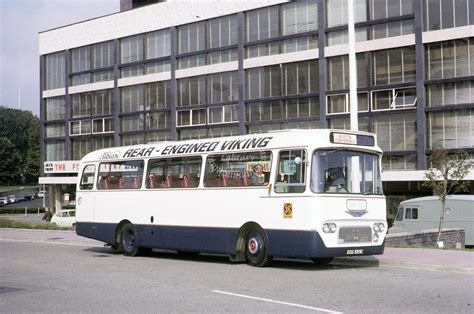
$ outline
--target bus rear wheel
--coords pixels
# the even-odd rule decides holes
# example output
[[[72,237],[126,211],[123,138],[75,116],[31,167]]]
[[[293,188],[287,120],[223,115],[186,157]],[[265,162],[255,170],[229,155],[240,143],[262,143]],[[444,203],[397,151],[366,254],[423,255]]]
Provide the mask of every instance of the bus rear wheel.
[[[246,241],[246,249],[245,251],[246,259],[249,265],[257,267],[264,267],[270,264],[272,260],[272,257],[268,255],[268,241],[265,232],[259,227],[252,227],[247,234]]]
[[[134,256],[138,255],[140,251],[137,245],[137,240],[136,233],[135,229],[132,224],[127,223],[122,226],[119,235],[119,241],[117,244],[120,250],[126,256]]]

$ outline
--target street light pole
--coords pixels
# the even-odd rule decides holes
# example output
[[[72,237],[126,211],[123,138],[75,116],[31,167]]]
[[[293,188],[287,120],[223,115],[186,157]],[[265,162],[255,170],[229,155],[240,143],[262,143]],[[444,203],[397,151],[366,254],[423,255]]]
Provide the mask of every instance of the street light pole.
[[[357,68],[356,64],[355,43],[355,37],[354,14],[354,0],[348,0],[348,35],[349,57],[349,74],[350,96],[350,126],[352,131],[358,131],[358,114],[357,91]]]

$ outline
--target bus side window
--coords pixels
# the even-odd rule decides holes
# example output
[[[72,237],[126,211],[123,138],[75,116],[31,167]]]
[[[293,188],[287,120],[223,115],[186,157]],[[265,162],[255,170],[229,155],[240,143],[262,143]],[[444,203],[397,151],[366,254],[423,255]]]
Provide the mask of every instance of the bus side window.
[[[191,157],[163,159],[150,160],[148,164],[148,171],[146,183],[146,187],[149,189],[178,188],[193,188],[198,187],[202,161],[201,157],[191,156]]]
[[[143,174],[144,162],[140,160],[136,160],[132,161],[108,162],[99,164],[99,172],[97,184],[97,188],[101,190],[130,189],[139,189],[141,186],[141,179]]]
[[[306,164],[306,151],[301,149],[299,150],[288,150],[280,151],[278,161],[278,167],[275,182],[275,187],[274,189],[275,193],[303,193],[305,190]]]
[[[95,165],[87,165],[84,169],[82,175],[80,185],[80,189],[83,190],[92,190],[93,186],[95,171]]]

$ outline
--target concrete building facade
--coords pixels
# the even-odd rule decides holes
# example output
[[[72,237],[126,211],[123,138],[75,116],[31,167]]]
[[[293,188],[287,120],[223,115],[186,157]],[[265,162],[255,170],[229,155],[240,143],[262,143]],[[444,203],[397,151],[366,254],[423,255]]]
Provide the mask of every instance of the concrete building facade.
[[[40,184],[74,184],[78,162],[87,152],[102,148],[151,142],[256,133],[289,128],[349,128],[349,76],[347,34],[347,0],[316,0],[194,1],[172,0],[139,6],[122,0],[122,12],[46,31],[39,34],[41,81],[41,161],[44,166]],[[359,129],[376,133],[383,151],[384,183],[385,194],[410,196],[430,194],[420,186],[427,166],[426,156],[439,145],[451,150],[462,149],[474,156],[474,0],[355,0],[355,15]],[[474,171],[467,178],[474,181]]]

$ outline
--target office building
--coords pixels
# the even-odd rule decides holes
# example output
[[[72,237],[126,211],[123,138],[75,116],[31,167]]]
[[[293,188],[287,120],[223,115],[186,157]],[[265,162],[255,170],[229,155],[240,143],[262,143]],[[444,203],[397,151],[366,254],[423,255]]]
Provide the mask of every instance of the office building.
[[[45,172],[39,182],[47,184],[74,183],[78,159],[92,150],[114,146],[264,132],[271,130],[293,128],[349,128],[349,81],[347,21],[347,0],[186,1],[172,0],[153,3],[122,0],[122,12],[39,33],[41,80],[41,157]],[[426,157],[437,146],[466,150],[472,158],[474,151],[474,0],[355,0],[355,17],[359,123],[359,129],[376,133],[384,151],[383,176],[386,194],[419,195],[430,193],[421,187],[427,165]],[[472,170],[468,179],[474,180]]]

